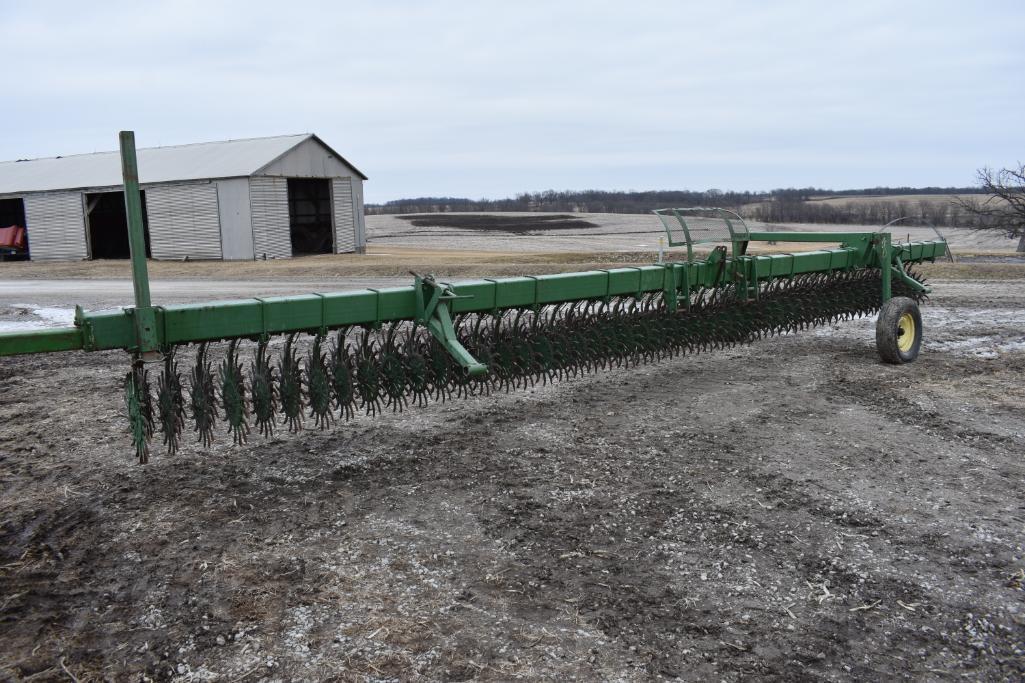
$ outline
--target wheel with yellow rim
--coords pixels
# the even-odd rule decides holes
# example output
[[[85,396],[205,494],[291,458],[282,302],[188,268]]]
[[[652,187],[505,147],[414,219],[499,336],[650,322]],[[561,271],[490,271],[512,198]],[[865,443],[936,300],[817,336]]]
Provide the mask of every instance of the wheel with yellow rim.
[[[915,300],[905,297],[894,297],[885,303],[880,311],[876,326],[876,341],[878,353],[884,362],[900,364],[911,362],[917,358],[921,347],[923,327],[919,308]]]

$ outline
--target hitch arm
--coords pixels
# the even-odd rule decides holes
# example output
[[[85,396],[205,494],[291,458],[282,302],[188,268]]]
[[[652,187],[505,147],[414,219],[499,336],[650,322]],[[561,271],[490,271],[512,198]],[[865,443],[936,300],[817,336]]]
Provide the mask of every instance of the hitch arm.
[[[449,285],[437,282],[432,275],[423,277],[413,272],[415,279],[416,307],[416,320],[427,328],[432,335],[448,352],[470,376],[479,376],[488,373],[487,366],[478,362],[465,348],[458,339],[449,308],[449,302],[458,299],[473,298],[472,295],[464,296],[457,295]]]

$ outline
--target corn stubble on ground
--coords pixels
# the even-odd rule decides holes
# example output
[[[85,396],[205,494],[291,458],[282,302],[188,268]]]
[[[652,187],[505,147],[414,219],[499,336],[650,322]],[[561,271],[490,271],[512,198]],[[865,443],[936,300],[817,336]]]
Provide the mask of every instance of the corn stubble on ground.
[[[65,354],[0,361],[0,672],[10,680],[213,680],[572,679],[861,680],[955,678],[1021,679],[1025,636],[1022,482],[1024,465],[1025,273],[995,281],[932,278],[923,355],[912,366],[881,367],[872,344],[873,318],[838,323],[701,354],[612,367],[547,384],[518,378],[518,391],[489,390],[400,412],[354,410],[350,420],[321,432],[304,405],[305,431],[288,435],[278,385],[287,338],[267,345],[210,345],[197,381],[214,389],[217,438],[207,448],[187,421],[174,456],[155,455],[146,467],[128,467],[119,353]],[[251,434],[242,446],[225,437],[224,411],[241,407],[231,393],[243,374]],[[184,400],[191,400],[196,348],[176,356]],[[175,420],[176,406],[157,401],[159,366],[152,368],[153,412]],[[292,342],[298,365],[317,355],[306,337]],[[319,349],[330,365],[333,338]],[[273,433],[260,416],[274,414]]]

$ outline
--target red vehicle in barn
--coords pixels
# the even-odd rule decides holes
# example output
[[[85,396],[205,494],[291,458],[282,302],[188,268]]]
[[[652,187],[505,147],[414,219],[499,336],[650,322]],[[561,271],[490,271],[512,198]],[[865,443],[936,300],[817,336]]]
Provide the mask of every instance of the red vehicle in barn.
[[[25,226],[15,225],[0,228],[0,260],[20,260],[26,258],[28,254],[27,245],[27,235]]]

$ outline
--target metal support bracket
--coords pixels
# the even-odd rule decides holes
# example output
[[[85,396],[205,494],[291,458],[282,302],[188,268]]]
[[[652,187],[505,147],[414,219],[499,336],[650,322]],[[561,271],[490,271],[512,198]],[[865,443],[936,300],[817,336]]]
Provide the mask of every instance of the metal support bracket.
[[[663,295],[667,310],[674,313],[678,310],[678,301],[675,272],[674,264],[663,264],[664,269],[663,276]]]
[[[879,233],[876,246],[878,250],[879,257],[879,264],[882,287],[881,300],[884,304],[892,298],[892,256],[891,237],[889,233]]]
[[[908,275],[904,269],[904,265],[899,256],[894,256],[894,260],[896,264],[891,266],[892,274],[912,289],[920,293],[927,294],[931,293],[931,289]]]
[[[415,273],[416,318],[448,352],[470,376],[479,376],[488,373],[487,366],[478,362],[465,348],[458,339],[449,308],[449,302],[458,299],[466,299],[474,297],[457,295],[450,285],[438,282],[430,275],[423,277]]]

